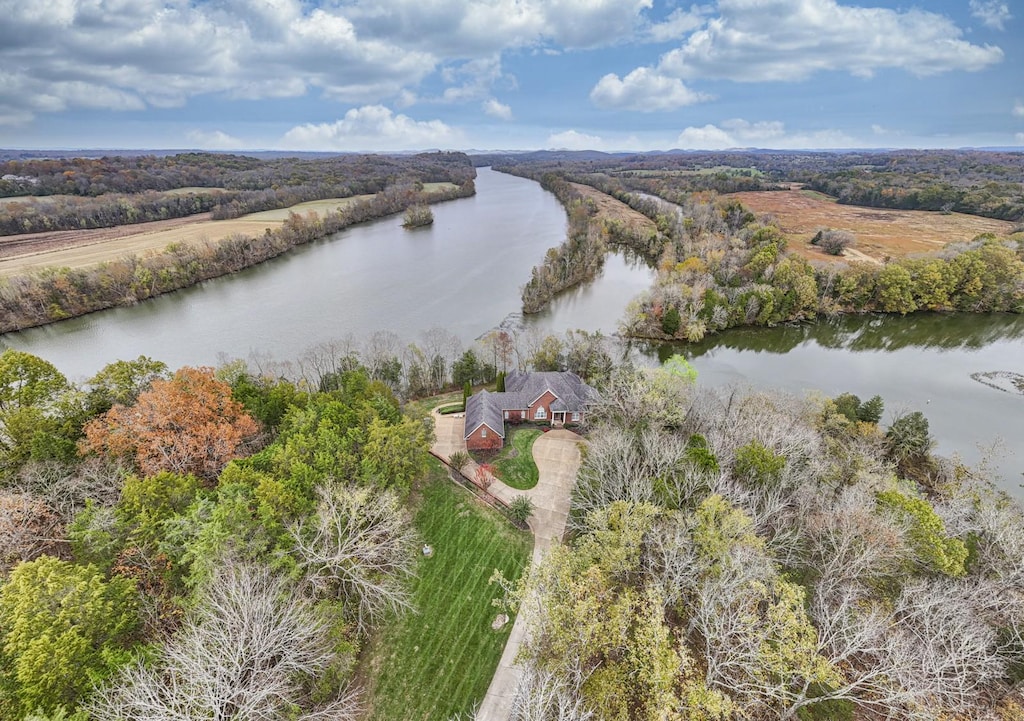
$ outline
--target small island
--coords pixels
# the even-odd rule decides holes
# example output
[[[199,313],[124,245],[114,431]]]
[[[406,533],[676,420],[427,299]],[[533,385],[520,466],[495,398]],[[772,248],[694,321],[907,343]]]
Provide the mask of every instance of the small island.
[[[405,212],[404,216],[403,227],[409,229],[433,225],[434,219],[431,209],[427,205],[421,204],[416,204],[408,208]]]

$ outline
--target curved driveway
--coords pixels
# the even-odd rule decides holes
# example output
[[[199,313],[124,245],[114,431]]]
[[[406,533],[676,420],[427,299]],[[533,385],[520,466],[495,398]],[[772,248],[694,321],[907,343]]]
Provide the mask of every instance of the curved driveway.
[[[535,538],[532,565],[537,565],[551,545],[560,541],[564,533],[570,505],[570,496],[581,460],[580,449],[582,437],[566,429],[555,429],[543,434],[535,441],[532,452],[539,471],[539,479],[536,486],[529,490],[512,489],[496,478],[488,490],[492,494],[509,504],[519,494],[529,497],[536,508],[529,522]],[[514,663],[525,633],[525,624],[518,614],[497,669],[476,717],[479,721],[507,721],[510,715],[512,698],[522,670]],[[447,460],[456,451],[466,451],[464,439],[464,417],[434,414],[436,441],[431,451]],[[476,464],[471,461],[464,473],[470,477],[476,470]]]

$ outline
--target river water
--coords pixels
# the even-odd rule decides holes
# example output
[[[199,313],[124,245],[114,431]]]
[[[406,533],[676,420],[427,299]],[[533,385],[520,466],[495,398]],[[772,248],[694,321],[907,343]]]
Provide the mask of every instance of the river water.
[[[504,321],[516,319],[520,307],[519,290],[547,249],[563,241],[567,217],[557,200],[534,182],[480,168],[476,196],[433,206],[435,221],[430,227],[407,232],[398,216],[357,226],[254,268],[146,302],[0,337],[0,347],[15,347],[48,359],[72,379],[83,380],[111,361],[148,355],[172,366],[214,364],[224,358],[244,358],[255,352],[283,359],[295,358],[307,347],[351,335],[359,340],[382,328],[412,342],[424,328],[441,325],[468,343]],[[679,351],[693,360],[701,384],[742,384],[793,391],[853,392],[865,399],[877,393],[887,400],[887,418],[901,410],[924,410],[942,453],[959,453],[971,463],[983,456],[978,447],[1003,439],[994,459],[1006,490],[1024,499],[1024,396],[997,390],[970,379],[973,373],[997,371],[1024,373],[1024,318],[1017,316],[915,316],[908,318],[848,318],[837,322],[770,329],[737,329],[696,345],[674,348],[637,345],[635,349],[653,361]],[[578,328],[614,333],[628,301],[651,284],[652,271],[640,261],[612,253],[599,279],[561,295],[546,312],[526,318],[526,324],[546,333]]]

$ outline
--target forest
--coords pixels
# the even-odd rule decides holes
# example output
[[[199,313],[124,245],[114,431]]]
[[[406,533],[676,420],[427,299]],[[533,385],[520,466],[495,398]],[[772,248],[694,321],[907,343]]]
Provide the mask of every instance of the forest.
[[[304,201],[375,194],[389,188],[447,182],[462,186],[476,174],[465,154],[439,152],[405,156],[346,155],[312,159],[288,158],[263,159],[225,154],[188,153],[169,156],[128,156],[26,160],[11,160],[0,164],[0,198],[12,198],[0,204],[0,235],[107,227],[187,216],[210,211],[214,219],[235,218],[248,213],[287,207]]]
[[[170,368],[150,358],[114,362],[77,385],[44,360],[12,349],[0,354],[0,716],[23,721],[124,721],[196,718],[388,719],[379,710],[427,703],[422,718],[450,721],[472,718],[500,651],[489,629],[467,642],[464,628],[417,621],[417,605],[432,602],[417,590],[433,567],[416,559],[428,528],[423,508],[455,487],[427,456],[433,429],[416,398],[470,384],[492,384],[500,368],[572,369],[601,390],[585,426],[586,448],[572,499],[569,536],[528,574],[520,575],[527,554],[469,564],[491,596],[529,629],[511,715],[514,721],[673,719],[1019,719],[1024,660],[1024,515],[983,470],[934,456],[927,417],[913,410],[886,415],[884,400],[701,388],[686,361],[674,356],[658,369],[613,363],[603,336],[572,331],[561,337],[495,331],[469,349],[441,328],[408,342],[386,333],[319,346],[289,361],[233,360],[215,368]],[[489,660],[420,676],[394,667],[386,648],[409,634],[441,648],[491,644]],[[427,520],[461,523],[478,512],[464,502],[442,505]],[[436,686],[447,697],[472,673],[483,676],[447,706],[429,695]],[[444,608],[459,596],[445,579],[433,591]],[[498,524],[481,538],[519,548]]]
[[[791,151],[758,151],[680,152],[608,155],[597,153],[531,153],[473,158],[476,163],[491,162],[496,169],[519,168],[536,178],[545,172],[555,172],[598,188],[612,178],[626,190],[653,194],[673,202],[681,202],[686,194],[698,191],[732,192],[781,189],[797,183],[837,198],[840,203],[873,207],[960,212],[1018,222],[1024,220],[1024,153],[969,150],[882,150],[833,152]]]

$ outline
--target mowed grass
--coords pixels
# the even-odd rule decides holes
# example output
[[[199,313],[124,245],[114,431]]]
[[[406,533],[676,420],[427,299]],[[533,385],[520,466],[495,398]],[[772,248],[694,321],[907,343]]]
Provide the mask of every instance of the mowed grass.
[[[419,492],[415,523],[425,543],[433,546],[434,556],[421,558],[414,593],[415,613],[407,613],[387,626],[363,660],[361,676],[366,680],[367,719],[374,721],[446,721],[457,713],[468,712],[483,699],[512,627],[511,621],[498,632],[490,627],[499,610],[492,605],[492,599],[502,596],[499,587],[488,583],[495,569],[500,569],[507,579],[517,579],[529,562],[532,542],[528,534],[513,529],[500,515],[479,503],[471,494],[450,482],[439,463],[433,460],[430,477]]]
[[[511,437],[499,453],[495,461],[495,465],[502,482],[511,487],[520,490],[527,490],[536,486],[539,478],[539,471],[533,458],[532,449],[534,442],[542,435],[541,431],[531,428],[516,428],[510,433]]]

